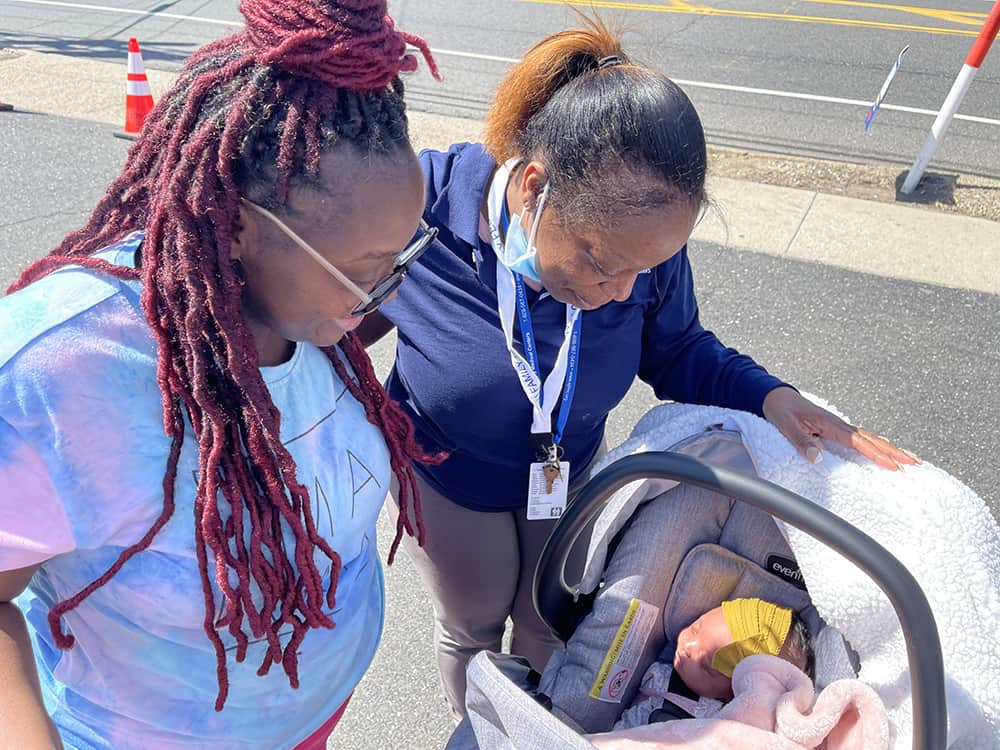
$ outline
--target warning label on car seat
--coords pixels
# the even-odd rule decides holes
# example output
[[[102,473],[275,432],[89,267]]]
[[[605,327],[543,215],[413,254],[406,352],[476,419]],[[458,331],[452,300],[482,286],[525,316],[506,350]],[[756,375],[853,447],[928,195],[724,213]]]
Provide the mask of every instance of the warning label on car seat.
[[[589,693],[590,697],[605,702],[620,703],[641,656],[649,636],[658,619],[659,608],[638,599],[632,599],[624,618],[606,655],[596,679]]]

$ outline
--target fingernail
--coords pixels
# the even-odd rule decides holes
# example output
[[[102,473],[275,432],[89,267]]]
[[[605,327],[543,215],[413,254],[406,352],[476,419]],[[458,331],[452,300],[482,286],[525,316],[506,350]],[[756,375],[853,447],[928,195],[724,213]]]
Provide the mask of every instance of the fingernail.
[[[816,446],[808,446],[805,452],[807,458],[811,463],[816,464],[822,462],[823,458],[822,452]]]

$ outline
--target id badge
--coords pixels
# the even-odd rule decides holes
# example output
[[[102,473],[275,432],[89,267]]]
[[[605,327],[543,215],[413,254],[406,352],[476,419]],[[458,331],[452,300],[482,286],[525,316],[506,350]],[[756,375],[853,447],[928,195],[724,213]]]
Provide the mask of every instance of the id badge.
[[[567,502],[570,466],[569,462],[560,462],[557,475],[552,472],[552,466],[548,465],[549,471],[546,471],[547,464],[540,462],[530,464],[527,511],[527,520],[545,520],[558,519],[564,512]]]

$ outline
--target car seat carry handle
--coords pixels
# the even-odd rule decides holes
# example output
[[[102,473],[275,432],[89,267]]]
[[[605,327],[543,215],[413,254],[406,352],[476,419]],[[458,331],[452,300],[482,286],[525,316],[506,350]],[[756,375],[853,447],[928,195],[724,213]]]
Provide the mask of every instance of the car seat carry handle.
[[[534,575],[533,598],[538,613],[556,635],[565,642],[584,613],[565,579],[565,565],[578,536],[603,509],[616,490],[631,482],[644,479],[666,479],[701,487],[748,503],[805,532],[843,555],[871,577],[891,601],[904,633],[912,688],[914,750],[946,750],[947,724],[944,669],[939,636],[929,603],[913,576],[896,558],[869,536],[827,510],[773,483],[721,466],[673,452],[648,452],[625,457],[605,468],[583,488],[561,518],[545,544]]]

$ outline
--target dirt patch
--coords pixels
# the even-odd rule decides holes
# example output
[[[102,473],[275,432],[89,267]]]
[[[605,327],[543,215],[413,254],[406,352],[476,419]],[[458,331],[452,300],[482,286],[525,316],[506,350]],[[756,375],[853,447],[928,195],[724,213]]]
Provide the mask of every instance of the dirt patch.
[[[909,203],[930,209],[946,211],[1000,222],[1000,181],[984,177],[927,171],[913,194],[905,195],[898,192],[909,169],[895,165],[867,165],[754,152],[709,146],[709,170],[712,175],[888,203]]]

